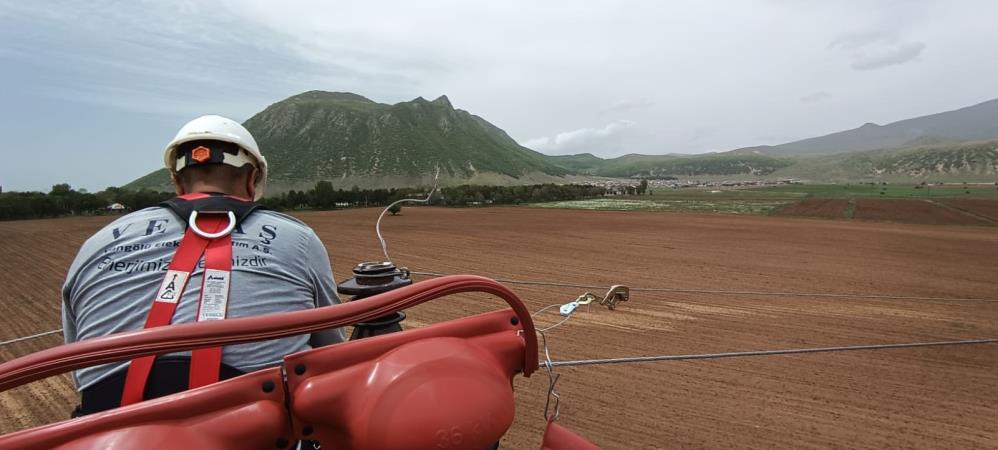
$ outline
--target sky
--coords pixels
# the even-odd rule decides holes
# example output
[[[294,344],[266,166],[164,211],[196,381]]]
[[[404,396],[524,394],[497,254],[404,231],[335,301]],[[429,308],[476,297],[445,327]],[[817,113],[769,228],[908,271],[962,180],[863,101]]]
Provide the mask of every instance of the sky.
[[[456,107],[484,117],[527,147],[549,154],[591,153],[605,158],[628,154],[701,153],[792,141],[856,127],[868,121],[881,124],[968,106],[998,97],[998,1],[859,0],[831,2],[814,0],[642,1],[365,1],[361,2],[232,0],[164,1],[0,1],[0,186],[6,190],[47,190],[61,182],[92,191],[122,185],[162,166],[162,150],[184,122],[203,114],[220,114],[242,121],[281,99],[309,90],[349,91],[385,104],[446,95]]]

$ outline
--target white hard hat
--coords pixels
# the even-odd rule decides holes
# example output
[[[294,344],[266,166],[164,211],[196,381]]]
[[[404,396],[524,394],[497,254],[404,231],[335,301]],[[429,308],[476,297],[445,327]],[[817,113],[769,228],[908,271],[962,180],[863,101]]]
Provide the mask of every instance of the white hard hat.
[[[178,160],[185,155],[177,155],[178,147],[187,142],[204,140],[228,142],[236,145],[249,156],[251,160],[242,157],[241,153],[231,158],[226,154],[224,160],[220,162],[241,167],[246,161],[257,167],[260,173],[255,183],[255,200],[261,199],[265,191],[268,171],[267,161],[261,153],[255,140],[246,128],[233,120],[217,115],[205,115],[192,120],[183,126],[165,149],[164,160],[165,166],[172,174],[184,168],[186,164],[182,162],[178,165]]]

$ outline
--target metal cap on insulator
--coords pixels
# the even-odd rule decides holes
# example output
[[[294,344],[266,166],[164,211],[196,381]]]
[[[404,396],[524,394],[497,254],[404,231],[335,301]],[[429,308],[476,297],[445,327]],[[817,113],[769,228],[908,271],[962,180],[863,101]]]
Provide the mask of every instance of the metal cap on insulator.
[[[353,269],[353,277],[337,285],[337,291],[341,294],[354,296],[350,301],[363,301],[364,298],[389,291],[412,284],[408,268],[397,268],[392,262],[366,262],[356,265]],[[354,340],[374,336],[402,331],[401,322],[407,317],[403,311],[398,311],[391,314],[377,318],[368,322],[355,324],[350,340]]]
[[[412,283],[408,270],[404,268],[400,269],[390,262],[364,262],[355,266],[352,271],[355,276],[337,285],[337,291],[342,294],[355,296],[354,300],[389,291]]]

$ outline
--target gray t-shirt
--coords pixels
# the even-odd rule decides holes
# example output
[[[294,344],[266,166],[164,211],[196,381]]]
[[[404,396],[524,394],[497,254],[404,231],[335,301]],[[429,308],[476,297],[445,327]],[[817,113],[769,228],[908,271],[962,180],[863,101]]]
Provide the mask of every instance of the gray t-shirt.
[[[185,224],[167,208],[151,207],[126,215],[108,225],[85,242],[71,266],[62,293],[62,316],[65,339],[67,343],[143,328],[157,290],[185,230]],[[328,255],[322,243],[307,225],[291,217],[271,211],[259,210],[247,217],[232,233],[232,271],[227,319],[309,309],[339,303]],[[285,355],[307,349],[312,345],[325,345],[343,340],[342,330],[336,329],[315,334],[223,347],[223,362],[245,372],[278,365]],[[193,322],[197,312],[204,263],[203,258],[192,275],[174,314],[172,323]],[[81,369],[74,373],[74,381],[80,391],[127,364],[123,362]]]

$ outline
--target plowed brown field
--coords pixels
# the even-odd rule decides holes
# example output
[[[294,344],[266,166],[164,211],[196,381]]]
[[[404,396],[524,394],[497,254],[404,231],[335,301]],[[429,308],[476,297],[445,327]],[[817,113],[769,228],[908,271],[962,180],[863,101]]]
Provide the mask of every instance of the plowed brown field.
[[[857,199],[854,218],[860,219],[925,224],[941,224],[990,225],[991,223],[973,215],[939,205],[932,201],[899,199]]]
[[[787,206],[776,211],[774,215],[828,218],[845,218],[844,214],[848,204],[848,199],[805,199]]]
[[[998,201],[990,199],[958,199],[947,199],[941,200],[942,203],[994,221],[998,221]]]
[[[480,274],[496,277],[607,285],[772,291],[863,293],[947,297],[998,297],[998,227],[929,226],[853,221],[821,221],[771,217],[504,208],[472,209],[406,208],[400,216],[386,218],[382,226],[394,260],[415,270]],[[568,368],[560,368],[561,422],[605,448],[831,448],[995,448],[998,438],[998,345],[969,346]],[[998,303],[712,295],[637,292],[614,312],[596,306],[549,333],[552,356],[561,359],[751,350],[998,337]],[[59,328],[59,287],[77,246],[109,219],[90,218],[0,223],[0,340]],[[317,232],[329,249],[337,279],[344,279],[355,262],[383,259],[372,229],[377,209],[300,214]],[[75,399],[65,377],[57,377],[0,395],[0,427],[4,431],[65,418]],[[505,448],[537,448],[544,423],[542,415],[548,378],[540,373],[528,379],[516,379],[517,419],[503,442]],[[458,296],[413,308],[406,323],[412,327],[496,308],[499,303],[484,296]],[[540,286],[512,285],[532,309],[573,299],[581,290]],[[0,347],[4,360],[58,343],[56,336]],[[555,323],[561,317],[554,312],[536,318],[540,325]]]

